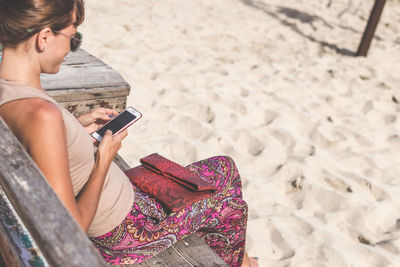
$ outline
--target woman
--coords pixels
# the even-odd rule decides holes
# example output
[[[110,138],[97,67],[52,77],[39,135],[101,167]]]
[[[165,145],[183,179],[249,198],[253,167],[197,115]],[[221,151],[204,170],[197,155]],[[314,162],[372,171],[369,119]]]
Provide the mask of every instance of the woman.
[[[114,136],[108,131],[98,146],[95,159],[93,141],[89,134],[96,130],[118,112],[110,109],[100,108],[76,118],[56,103],[41,87],[40,73],[57,73],[64,58],[69,52],[78,49],[83,37],[76,29],[84,20],[84,5],[82,0],[0,0],[0,43],[3,47],[3,56],[0,66],[0,115],[22,144],[39,167],[57,195],[80,226],[89,236],[107,262],[117,264],[140,262],[163,250],[184,236],[195,232],[201,237],[231,266],[257,266],[256,260],[249,259],[244,249],[247,217],[247,204],[242,200],[240,177],[232,160],[226,157],[216,157],[192,164],[187,167],[218,187],[218,193],[209,199],[198,202],[176,213],[167,214],[157,201],[133,186],[127,177],[112,161],[121,146],[121,141],[128,135],[126,130]]]

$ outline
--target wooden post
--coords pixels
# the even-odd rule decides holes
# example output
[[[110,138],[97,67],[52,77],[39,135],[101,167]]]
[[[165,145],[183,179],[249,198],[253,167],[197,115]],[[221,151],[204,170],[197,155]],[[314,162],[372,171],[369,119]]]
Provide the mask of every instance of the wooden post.
[[[384,6],[386,1],[387,0],[376,0],[370,15],[367,25],[363,34],[356,56],[366,56],[367,54],[373,37],[378,23]]]

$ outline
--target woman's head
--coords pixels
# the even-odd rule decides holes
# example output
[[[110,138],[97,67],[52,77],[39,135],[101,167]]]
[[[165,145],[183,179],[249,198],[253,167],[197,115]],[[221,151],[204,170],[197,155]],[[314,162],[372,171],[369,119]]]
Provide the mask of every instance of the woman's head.
[[[14,47],[28,39],[47,27],[56,32],[58,32],[67,27],[73,25],[76,27],[80,25],[84,19],[84,5],[83,0],[0,0],[0,44],[4,47]]]

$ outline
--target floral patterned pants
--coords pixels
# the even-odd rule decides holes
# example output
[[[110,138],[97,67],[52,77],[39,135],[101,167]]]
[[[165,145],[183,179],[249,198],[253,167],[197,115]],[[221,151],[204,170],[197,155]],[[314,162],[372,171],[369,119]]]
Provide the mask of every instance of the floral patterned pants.
[[[198,174],[204,179],[212,183],[218,188],[218,192],[210,198],[199,201],[177,212],[168,214],[157,201],[135,187],[135,200],[131,210],[122,223],[110,232],[98,237],[90,238],[106,261],[111,264],[128,264],[141,262],[164,250],[182,238],[193,233],[199,235],[229,266],[240,266],[244,257],[247,217],[247,205],[242,197],[240,176],[232,159],[228,157],[219,156],[196,162],[186,167],[190,170]]]

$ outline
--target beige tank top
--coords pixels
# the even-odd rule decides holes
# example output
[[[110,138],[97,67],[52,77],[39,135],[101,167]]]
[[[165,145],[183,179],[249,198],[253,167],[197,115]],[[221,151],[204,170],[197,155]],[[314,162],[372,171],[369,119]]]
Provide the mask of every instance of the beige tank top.
[[[72,114],[60,105],[44,91],[32,87],[19,85],[0,78],[0,106],[10,101],[27,98],[41,98],[57,105],[61,109],[66,131],[70,171],[75,197],[80,192],[86,183],[93,168],[94,162],[94,148],[91,137]],[[88,230],[88,236],[93,237],[100,236],[112,230],[121,223],[132,207],[134,199],[134,192],[131,184],[128,178],[119,168],[115,163],[112,163],[105,180],[97,211],[91,225]]]

